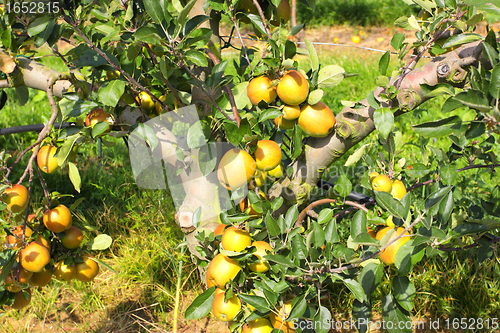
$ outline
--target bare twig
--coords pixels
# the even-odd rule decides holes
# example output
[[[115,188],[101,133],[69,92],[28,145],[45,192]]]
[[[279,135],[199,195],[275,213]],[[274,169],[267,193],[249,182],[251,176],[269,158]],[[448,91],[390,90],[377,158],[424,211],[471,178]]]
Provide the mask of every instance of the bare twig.
[[[345,201],[344,204],[354,207],[360,210],[362,210],[366,213],[370,212],[369,211],[364,205],[351,201]]]
[[[313,209],[315,207],[323,204],[330,203],[335,203],[338,201],[334,199],[321,199],[316,201],[315,201],[310,204],[305,208],[302,210],[297,219],[294,225],[294,228],[300,227],[308,211]]]
[[[437,40],[454,26],[450,24],[449,26],[439,33],[434,36],[420,51],[416,56],[411,58],[406,66],[402,70],[402,74],[394,84],[395,87],[398,88],[407,74],[412,71],[418,61],[422,56],[429,48],[431,44]],[[466,12],[461,13],[459,9],[455,18],[453,21],[458,21]],[[441,23],[443,23],[450,20],[445,20]]]
[[[233,112],[233,116],[236,120],[237,125],[239,128],[241,120],[239,114],[234,97],[234,96],[231,89],[228,84],[227,84],[223,87],[226,92]],[[219,64],[219,59],[208,49],[205,50],[207,54],[211,59],[215,65]]]
[[[174,95],[174,97],[182,108],[185,106],[181,99],[179,97],[177,89],[174,88],[160,70],[159,73],[161,78],[168,88],[170,92]],[[150,56],[151,60],[155,66],[159,64],[158,63],[156,55],[153,51],[149,46],[147,43],[145,46],[147,51]]]
[[[21,183],[26,176],[28,172],[32,173],[33,163],[37,155],[42,141],[48,134],[57,117],[59,111],[54,97],[53,88],[54,84],[60,79],[64,78],[68,79],[66,74],[61,74],[56,76],[51,77],[48,81],[47,90],[47,95],[52,111],[51,117],[47,123],[44,128],[39,134],[37,141],[32,154],[28,162],[27,168],[25,170],[18,183]]]
[[[272,39],[271,33],[263,12],[261,7],[257,0],[252,0],[256,8],[263,23],[265,30],[266,33],[269,39]]]
[[[184,68],[188,73],[195,81],[197,85],[200,89],[209,99],[214,106],[222,113],[224,117],[231,121],[237,120],[227,115],[226,111],[224,110],[217,104],[212,95],[207,92],[203,87],[201,83],[198,79],[185,63],[186,62],[182,61],[182,65]]]
[[[243,41],[242,35],[241,34],[237,23],[236,22],[234,7],[232,6],[231,1],[227,0],[226,1],[226,3],[228,7],[231,12],[231,21],[232,21],[238,36],[242,45],[242,50],[243,48],[245,58],[247,61],[253,75],[254,70],[248,55],[247,48]]]

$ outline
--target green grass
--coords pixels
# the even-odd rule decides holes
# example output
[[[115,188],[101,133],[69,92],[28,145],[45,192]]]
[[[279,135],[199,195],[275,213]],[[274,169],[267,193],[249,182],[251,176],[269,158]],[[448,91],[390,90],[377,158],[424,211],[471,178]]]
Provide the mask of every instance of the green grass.
[[[361,26],[392,26],[395,20],[402,16],[409,16],[413,14],[418,14],[417,10],[407,5],[402,0],[317,0],[315,10],[297,0],[297,23],[304,23],[309,27],[338,25]]]
[[[134,182],[127,149],[122,140],[116,140],[114,148],[104,148],[102,158],[97,158],[97,145],[85,145],[80,151],[76,161],[82,176],[82,192],[78,193],[73,189],[66,170],[46,176],[49,190],[72,194],[74,198],[64,198],[61,203],[69,204],[80,197],[86,198],[75,213],[75,222],[112,235],[114,242],[110,249],[99,255],[99,259],[111,266],[117,273],[102,267],[101,273],[92,285],[75,281],[64,283],[55,280],[46,288],[34,291],[33,301],[29,308],[20,312],[8,311],[0,319],[0,324],[5,332],[27,331],[28,322],[36,325],[30,331],[41,331],[42,326],[47,331],[70,329],[77,332],[140,332],[170,330],[177,275],[175,268],[180,259],[185,262],[183,282],[183,309],[201,290],[196,268],[187,256],[181,257],[176,247],[182,240],[182,234],[174,222],[174,207],[168,191],[139,189]],[[436,256],[420,263],[411,274],[417,290],[414,317],[435,319],[448,317],[487,318],[500,313],[500,270],[497,262],[491,261],[478,265],[475,251],[451,254],[447,259]],[[319,48],[318,53],[324,66],[335,62],[358,76],[346,79],[336,87],[326,90],[324,100],[336,114],[341,110],[340,100],[360,100],[375,87],[376,71],[379,55],[371,53],[330,53]],[[23,107],[17,106],[13,92],[9,90],[9,103],[0,113],[0,124],[4,127],[43,122],[51,113],[43,94],[34,92],[30,101]],[[447,116],[437,111],[442,99],[422,105],[418,111],[399,117],[397,123],[408,143],[414,136],[410,125]],[[330,306],[337,317],[349,319],[353,298],[346,288],[334,284],[331,289]],[[23,149],[36,141],[36,133],[25,133],[0,138],[0,145],[12,153]],[[381,300],[391,288],[386,280],[373,296],[374,311],[381,311]],[[34,190],[34,202],[40,202],[43,193],[37,186]],[[433,143],[436,147],[445,147],[448,138],[442,138]],[[385,275],[389,278],[395,274],[393,268],[387,267]],[[454,113],[470,119],[471,114],[458,110]],[[21,168],[16,168],[11,180],[20,177]],[[87,235],[93,236],[98,232],[89,230]],[[342,166],[348,154],[338,162]],[[301,62],[301,66],[307,69],[307,62]],[[367,141],[377,140],[373,135]],[[27,162],[26,156],[20,164]],[[404,153],[411,155],[409,150]]]

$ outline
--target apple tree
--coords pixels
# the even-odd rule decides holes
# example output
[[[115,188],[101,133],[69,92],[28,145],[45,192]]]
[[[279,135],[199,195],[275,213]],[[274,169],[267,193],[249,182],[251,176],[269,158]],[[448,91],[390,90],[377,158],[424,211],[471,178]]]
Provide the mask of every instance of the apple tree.
[[[353,296],[352,319],[360,333],[367,331],[372,312],[372,294],[385,281],[391,286],[382,300],[382,316],[387,323],[411,322],[416,287],[409,277],[413,269],[426,259],[475,248],[479,263],[497,257],[499,219],[496,144],[498,137],[500,83],[499,56],[496,32],[490,29],[482,36],[475,28],[500,9],[490,2],[445,0],[405,1],[422,8],[421,15],[398,18],[395,25],[415,32],[416,41],[410,43],[398,32],[390,40],[394,52],[385,52],[379,62],[376,88],[361,101],[328,106],[322,99],[350,76],[339,64],[322,64],[312,43],[305,39],[305,49],[292,41],[304,25],[289,26],[291,8],[287,0],[95,1],[48,2],[41,10],[24,10],[20,2],[5,2],[1,24],[1,88],[16,90],[20,105],[28,101],[30,88],[46,91],[52,111],[37,140],[12,163],[6,154],[1,154],[3,226],[12,238],[2,250],[0,283],[8,282],[0,293],[2,303],[13,305],[20,295],[6,288],[13,285],[29,291],[30,280],[20,282],[23,252],[45,235],[56,250],[30,249],[47,253],[41,270],[57,270],[62,280],[81,264],[93,265],[87,251],[109,247],[109,238],[103,235],[82,247],[64,248],[69,225],[54,229],[47,216],[56,208],[55,220],[72,214],[60,207],[61,194],[49,192],[41,174],[66,167],[77,191],[81,187],[78,167],[71,161],[79,146],[98,141],[110,147],[115,139],[123,138],[127,144],[137,184],[142,187],[169,190],[176,205],[176,222],[185,234],[186,244],[208,287],[186,310],[186,319],[197,319],[212,313],[236,332],[329,332],[333,309],[328,306],[337,284],[346,287]],[[475,113],[471,121],[456,115],[412,126],[413,142],[404,142],[403,129],[395,121],[399,115],[418,111],[434,98],[445,100],[440,111],[468,110]],[[61,58],[68,70],[60,72],[47,68],[32,58],[41,48]],[[241,33],[248,26],[264,46],[262,50],[251,46]],[[45,202],[29,202],[32,186],[42,186],[46,194]],[[26,170],[20,179],[12,179],[11,171],[25,157]],[[405,325],[389,327],[390,332],[411,332]],[[390,59],[398,61],[398,71],[388,72]],[[34,171],[40,175],[41,185],[32,184]],[[29,174],[28,186],[13,195]],[[63,52],[58,41],[70,43],[72,47]],[[231,30],[231,37],[225,37],[221,27]],[[21,256],[21,266],[15,266],[16,257]],[[38,208],[31,219],[30,207]],[[237,49],[231,56],[225,49]]]

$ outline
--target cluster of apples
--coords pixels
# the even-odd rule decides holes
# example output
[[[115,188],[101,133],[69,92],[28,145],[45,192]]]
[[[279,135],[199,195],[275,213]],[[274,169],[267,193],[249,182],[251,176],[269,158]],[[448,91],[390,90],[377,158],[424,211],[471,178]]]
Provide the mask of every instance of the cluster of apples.
[[[306,102],[309,95],[309,84],[305,76],[300,72],[296,70],[289,70],[277,80],[277,85],[269,76],[264,75],[253,78],[249,83],[247,89],[247,95],[253,105],[256,106],[263,102],[269,105],[276,102],[275,101],[278,96],[282,109],[283,115],[276,118],[274,122],[277,127],[285,130],[292,129],[296,123],[306,135],[313,137],[324,137],[333,131],[336,121],[335,117],[330,108],[322,102],[311,105]]]
[[[282,154],[280,146],[276,142],[269,140],[260,140],[256,142],[254,153],[255,159],[247,152],[238,148],[234,148],[225,153],[219,163],[217,174],[220,182],[223,186],[232,191],[236,190],[249,183],[254,179],[258,187],[263,184],[267,176],[280,177],[283,173]]]
[[[28,215],[26,226],[22,225],[14,227],[6,238],[4,248],[18,250],[16,262],[4,283],[4,289],[14,294],[14,301],[11,307],[15,309],[20,309],[27,306],[31,299],[31,286],[43,287],[49,283],[53,276],[60,280],[69,281],[75,277],[80,281],[89,282],[95,278],[99,271],[99,266],[88,253],[78,254],[83,251],[77,252],[83,239],[83,232],[77,227],[72,225],[72,216],[70,210],[64,205],[55,203],[55,207],[44,212],[41,218],[45,230],[35,215]],[[14,214],[21,213],[25,210],[28,204],[28,192],[25,186],[17,184],[5,189],[0,198],[6,205],[7,211]],[[55,261],[54,268],[50,270],[51,256],[54,252],[67,254],[77,258],[70,264],[66,264],[64,260]],[[58,246],[60,244],[64,250],[51,248],[53,245]],[[49,241],[43,234],[49,235]]]
[[[402,181],[397,179],[392,180],[386,175],[381,175],[377,172],[373,171],[369,175],[372,188],[374,191],[378,191],[390,193],[395,199],[400,200],[405,196],[407,192],[405,187]]]
[[[394,199],[401,200],[406,195],[407,191],[402,181],[398,179],[391,180],[387,175],[381,175],[377,172],[373,171],[369,175],[372,188],[375,191],[380,191],[390,193]],[[379,258],[387,265],[393,265],[395,262],[395,257],[400,247],[411,239],[408,237],[402,237],[390,245],[383,251],[379,254]],[[404,228],[400,227],[396,228],[391,215],[390,215],[386,222],[387,225],[379,230],[374,238],[381,241],[386,234],[391,230],[395,230],[388,242],[405,232],[403,236],[409,235],[409,233],[404,231]]]
[[[257,273],[266,273],[270,268],[269,262],[262,257],[273,252],[273,248],[268,242],[262,241],[253,241],[251,235],[245,230],[223,224],[220,224],[214,231],[215,236],[221,236],[220,244],[217,240],[214,244],[218,246],[221,245],[225,251],[240,252],[247,251],[249,247],[255,247],[256,251],[252,254],[258,258],[253,262],[246,264],[246,267],[242,267],[238,261],[227,256],[222,253],[217,254],[209,264],[206,275],[208,289],[215,286],[215,297],[212,304],[212,312],[215,317],[222,321],[227,322],[232,322],[242,309],[242,303],[238,295],[234,294],[230,298],[226,298],[227,284],[236,277],[239,272],[244,269]],[[270,313],[269,318],[260,318],[254,321],[251,321],[243,326],[242,333],[269,333],[275,328],[279,328],[287,332],[296,332],[291,327],[291,323],[282,319],[287,317],[291,309],[291,304],[285,304],[286,315],[284,315],[280,309]],[[251,306],[247,305],[250,311],[256,310]]]

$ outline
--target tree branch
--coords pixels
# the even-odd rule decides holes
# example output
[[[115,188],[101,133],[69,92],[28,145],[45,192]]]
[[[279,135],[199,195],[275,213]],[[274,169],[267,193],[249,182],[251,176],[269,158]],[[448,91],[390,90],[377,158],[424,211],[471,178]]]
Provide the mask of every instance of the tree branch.
[[[289,185],[285,194],[283,183],[273,184],[277,191],[272,192],[270,196],[271,200],[278,196],[287,196],[288,202],[292,203],[297,200],[297,195],[305,184],[312,189],[321,177],[325,169],[336,161],[358,143],[367,137],[375,128],[373,120],[375,109],[371,107],[366,98],[360,102],[363,108],[355,108],[345,107],[337,116],[337,123],[334,131],[324,138],[310,138],[305,145],[304,156],[295,161],[292,165],[293,171],[291,178],[286,180]],[[421,83],[433,86],[445,81],[456,86],[463,86],[466,78],[466,72],[463,67],[483,61],[481,42],[474,42],[463,46],[455,51],[451,52],[444,57],[436,57],[429,63],[406,74],[402,80],[398,94],[393,100],[384,101],[380,95],[386,91],[380,87],[376,88],[374,92],[375,97],[380,101],[381,107],[390,107],[399,109],[395,115],[410,111],[432,97],[426,96],[420,87]],[[295,193],[295,199],[289,192]],[[392,81],[393,85],[399,77]]]

